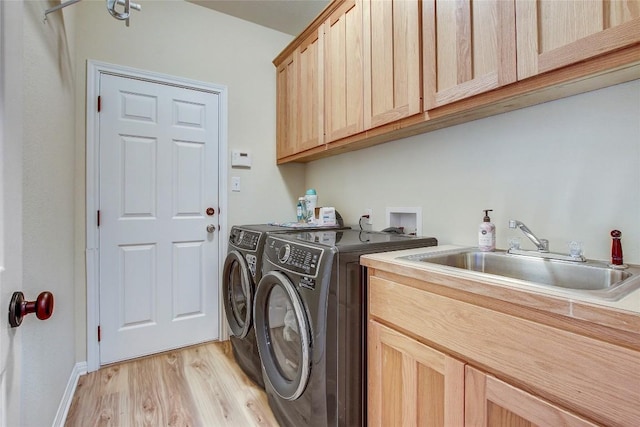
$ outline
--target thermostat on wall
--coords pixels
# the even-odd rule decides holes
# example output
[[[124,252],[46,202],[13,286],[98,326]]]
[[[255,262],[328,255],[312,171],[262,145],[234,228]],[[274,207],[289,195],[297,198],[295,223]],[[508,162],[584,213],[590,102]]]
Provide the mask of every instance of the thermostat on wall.
[[[244,167],[251,168],[251,155],[248,151],[232,150],[232,154],[231,165],[233,167]]]

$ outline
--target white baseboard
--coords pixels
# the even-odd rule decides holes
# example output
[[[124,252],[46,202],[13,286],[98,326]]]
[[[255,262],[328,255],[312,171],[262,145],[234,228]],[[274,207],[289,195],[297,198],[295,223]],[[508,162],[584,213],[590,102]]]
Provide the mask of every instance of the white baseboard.
[[[74,367],[72,371],[62,398],[55,418],[52,427],[63,427],[65,423],[69,409],[71,405],[73,398],[80,376],[87,373],[87,362],[79,362]]]

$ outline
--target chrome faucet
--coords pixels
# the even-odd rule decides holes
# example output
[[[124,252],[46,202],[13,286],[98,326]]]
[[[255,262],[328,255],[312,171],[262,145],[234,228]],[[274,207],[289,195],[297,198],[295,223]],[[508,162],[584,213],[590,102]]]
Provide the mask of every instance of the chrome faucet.
[[[509,220],[509,228],[514,229],[519,228],[536,246],[539,252],[549,252],[548,240],[544,239],[540,239],[536,237],[530,229],[523,223],[517,220]]]
[[[547,259],[552,259],[568,261],[582,262],[586,262],[586,258],[582,254],[582,250],[578,242],[571,242],[570,247],[570,253],[565,255],[566,254],[553,253],[549,251],[549,243],[547,239],[540,239],[523,223],[517,220],[509,220],[509,228],[514,229],[519,228],[535,245],[537,247],[537,251],[522,250],[519,246],[510,248],[507,252],[513,255],[521,255],[530,256]]]

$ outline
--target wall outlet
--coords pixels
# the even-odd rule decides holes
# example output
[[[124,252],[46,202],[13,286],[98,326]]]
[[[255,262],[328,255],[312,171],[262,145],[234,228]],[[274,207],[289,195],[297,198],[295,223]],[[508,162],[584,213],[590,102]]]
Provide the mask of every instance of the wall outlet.
[[[363,222],[364,224],[371,225],[373,224],[373,210],[370,208],[368,208],[364,210],[364,215],[368,215],[368,218],[365,218]]]

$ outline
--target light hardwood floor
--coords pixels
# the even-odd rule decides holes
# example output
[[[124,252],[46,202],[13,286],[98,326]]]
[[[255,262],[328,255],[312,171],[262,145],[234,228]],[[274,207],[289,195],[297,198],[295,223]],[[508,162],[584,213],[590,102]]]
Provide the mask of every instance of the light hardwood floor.
[[[116,427],[161,426],[198,426],[209,427],[236,426],[240,427],[263,426],[278,426],[268,405],[266,394],[247,377],[235,362],[229,341],[200,345],[109,366],[81,377],[79,382],[65,423],[65,427],[110,426]]]

